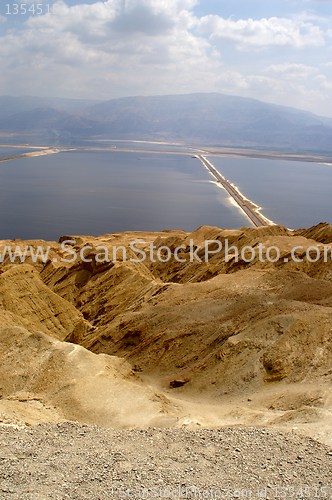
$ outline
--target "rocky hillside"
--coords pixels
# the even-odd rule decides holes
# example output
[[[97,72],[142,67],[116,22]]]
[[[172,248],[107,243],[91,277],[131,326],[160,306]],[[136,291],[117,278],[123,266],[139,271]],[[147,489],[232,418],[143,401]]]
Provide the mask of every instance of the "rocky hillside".
[[[51,250],[48,261],[10,263],[7,256],[0,265],[0,418],[4,422],[29,423],[71,420],[115,427],[176,427],[184,425],[218,426],[245,424],[295,429],[331,444],[332,318],[332,260],[311,262],[305,254],[313,246],[332,245],[332,227],[325,223],[313,228],[293,232],[279,226],[231,231],[212,227],[202,227],[190,234],[180,231],[111,234],[98,237],[88,236],[72,237],[71,250],[79,253],[84,246],[85,263],[80,257],[73,263],[60,261],[65,255],[63,243],[68,237],[49,243]],[[250,263],[246,262],[246,249],[238,261],[234,258],[226,259],[223,251],[210,257],[209,262],[190,262],[188,258],[192,247],[203,261],[206,239],[224,244],[226,240],[240,251],[259,244],[280,249],[280,259],[275,263],[261,262],[257,257]],[[140,250],[147,250],[152,243],[161,256],[166,252],[160,247],[181,248],[179,255],[183,261],[155,262],[152,254],[145,262],[131,262],[129,257],[135,257],[130,242],[141,238]],[[117,246],[117,262],[100,262],[100,246],[112,253]],[[19,242],[0,242],[0,252],[8,245],[48,246],[46,242]],[[291,248],[297,248],[297,263],[291,259]]]

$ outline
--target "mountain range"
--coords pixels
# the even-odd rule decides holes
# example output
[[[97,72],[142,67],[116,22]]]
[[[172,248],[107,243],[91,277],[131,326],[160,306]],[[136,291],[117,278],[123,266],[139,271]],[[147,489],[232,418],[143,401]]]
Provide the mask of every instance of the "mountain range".
[[[51,144],[76,144],[85,139],[130,139],[176,141],[194,144],[235,147],[249,147],[290,151],[332,152],[332,119],[293,108],[271,104],[252,99],[220,94],[198,94],[139,97],[129,97],[110,100],[106,102],[57,98],[19,97],[0,96],[0,137],[10,137],[12,141],[20,141],[23,137],[25,142],[41,141]]]

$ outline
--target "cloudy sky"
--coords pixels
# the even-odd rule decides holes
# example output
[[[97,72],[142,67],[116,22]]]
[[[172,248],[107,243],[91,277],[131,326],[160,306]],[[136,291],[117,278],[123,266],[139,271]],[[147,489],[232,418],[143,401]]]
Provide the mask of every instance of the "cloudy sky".
[[[0,4],[0,95],[32,95],[108,99],[132,95],[151,95],[199,92],[219,92],[250,97],[309,110],[323,115],[332,116],[332,0],[104,0],[49,0],[53,11],[48,13],[47,0],[40,0],[42,13],[32,15],[37,6],[30,0],[16,14],[13,0],[2,0]],[[25,8],[30,8],[30,12],[24,13]]]

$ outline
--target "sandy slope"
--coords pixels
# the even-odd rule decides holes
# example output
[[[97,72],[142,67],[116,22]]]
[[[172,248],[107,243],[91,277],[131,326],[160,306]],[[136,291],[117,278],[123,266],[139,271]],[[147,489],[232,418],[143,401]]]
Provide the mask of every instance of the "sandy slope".
[[[207,239],[228,240],[240,248],[262,242],[268,245],[279,245],[283,258],[275,264],[258,262],[226,262],[222,254],[216,255],[207,264],[170,262],[166,264],[121,262],[104,264],[96,261],[96,250],[90,249],[91,262],[60,263],[62,251],[59,243],[51,243],[52,251],[48,262],[12,264],[6,260],[0,267],[0,419],[6,423],[30,423],[70,420],[110,427],[160,427],[245,425],[293,429],[316,438],[331,446],[332,403],[331,399],[332,357],[332,263],[284,262],[293,245],[307,246],[332,242],[332,229],[327,225],[291,233],[282,227],[228,231],[204,226],[190,235],[179,230],[156,233],[127,233],[97,237],[81,236],[76,238],[76,250],[88,243],[94,248],[102,244],[111,250],[114,245],[126,245],[138,237],[157,245],[184,245],[184,255],[192,238],[197,246]]]

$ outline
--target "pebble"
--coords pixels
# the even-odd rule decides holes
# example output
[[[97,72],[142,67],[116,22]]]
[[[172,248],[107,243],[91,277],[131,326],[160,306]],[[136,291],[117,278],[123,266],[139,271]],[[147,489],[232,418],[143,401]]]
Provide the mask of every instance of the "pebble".
[[[180,488],[188,489],[188,498],[208,498],[208,492],[215,488],[224,494],[218,498],[245,498],[244,493],[253,500],[260,498],[259,492],[269,491],[264,498],[274,498],[278,488],[292,488],[307,487],[306,500],[311,498],[332,499],[332,493],[330,480],[332,475],[331,449],[311,439],[294,434],[253,428],[191,429],[163,429],[113,430],[68,423],[54,425],[44,424],[25,429],[0,426],[0,447],[1,451],[0,470],[1,483],[0,498],[6,500],[17,500],[23,498],[49,500],[89,500],[131,498],[186,498],[179,495]],[[124,496],[124,490],[129,490],[131,496]],[[233,450],[240,455],[231,454],[228,450]],[[161,493],[157,497],[156,490]]]

